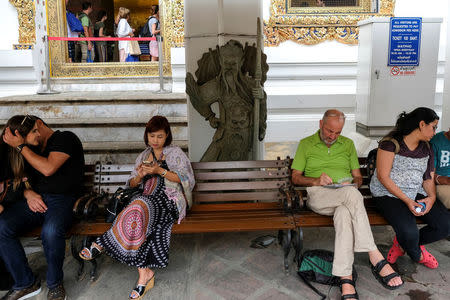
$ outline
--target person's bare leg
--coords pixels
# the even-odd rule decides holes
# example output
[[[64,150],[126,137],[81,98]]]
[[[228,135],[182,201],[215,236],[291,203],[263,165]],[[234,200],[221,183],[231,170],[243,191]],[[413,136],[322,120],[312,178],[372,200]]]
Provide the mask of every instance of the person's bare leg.
[[[378,250],[379,249],[368,252],[371,264],[374,266],[380,261],[384,259],[384,258],[380,251]],[[384,277],[394,272],[395,272],[390,265],[391,264],[387,264],[380,270],[380,275]],[[392,278],[388,283],[389,286],[398,286],[402,284],[403,282],[400,276],[399,276]]]

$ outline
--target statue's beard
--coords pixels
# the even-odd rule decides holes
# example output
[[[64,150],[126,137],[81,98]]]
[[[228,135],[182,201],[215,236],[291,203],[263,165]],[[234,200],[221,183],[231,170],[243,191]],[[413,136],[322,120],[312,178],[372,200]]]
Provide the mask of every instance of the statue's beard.
[[[224,70],[223,73],[223,78],[227,92],[231,92],[230,91],[235,94],[236,92],[236,85],[238,78],[237,73],[232,70]]]

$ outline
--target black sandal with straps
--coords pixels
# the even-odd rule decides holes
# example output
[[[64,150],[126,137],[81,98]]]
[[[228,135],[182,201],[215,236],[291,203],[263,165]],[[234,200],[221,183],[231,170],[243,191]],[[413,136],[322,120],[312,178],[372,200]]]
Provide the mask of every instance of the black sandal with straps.
[[[385,288],[390,290],[394,290],[400,287],[404,284],[403,280],[402,279],[402,284],[395,286],[391,286],[388,284],[390,280],[396,277],[400,277],[401,278],[399,274],[398,273],[394,271],[394,272],[390,274],[385,276],[381,276],[380,273],[384,266],[388,264],[387,260],[385,259],[380,260],[375,266],[372,265],[371,269],[374,276],[382,285]]]
[[[356,284],[354,280],[348,279],[341,279],[341,286],[340,284],[341,292],[341,300],[352,299],[359,299],[358,293],[356,291]],[[353,294],[348,294],[342,295],[342,284],[348,284],[352,285],[355,289],[355,293]]]
[[[148,290],[152,289],[154,286],[154,274],[151,279],[144,285],[140,284],[137,284],[135,288],[131,291],[129,298],[131,300],[133,300],[142,299]],[[133,298],[132,296],[133,292],[136,292],[137,296],[138,297]]]
[[[80,258],[81,258],[88,261],[95,259],[100,256],[103,252],[103,249],[99,249],[99,248],[92,244],[91,245],[88,249],[88,247],[83,248],[79,253]]]

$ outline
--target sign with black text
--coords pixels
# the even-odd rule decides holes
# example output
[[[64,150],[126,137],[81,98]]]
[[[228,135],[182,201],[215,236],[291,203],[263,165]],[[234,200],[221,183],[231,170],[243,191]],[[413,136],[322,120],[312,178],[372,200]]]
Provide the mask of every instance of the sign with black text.
[[[418,17],[414,18],[392,17],[390,21],[390,31],[388,54],[388,66],[418,66],[420,59],[421,31],[422,27],[422,18]]]

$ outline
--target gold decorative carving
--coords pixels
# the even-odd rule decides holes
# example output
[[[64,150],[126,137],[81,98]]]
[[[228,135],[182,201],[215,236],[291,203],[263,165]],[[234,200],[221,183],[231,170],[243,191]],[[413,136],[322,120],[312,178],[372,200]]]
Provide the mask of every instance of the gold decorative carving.
[[[12,45],[15,50],[33,49],[35,42],[36,35],[35,34],[35,6],[33,0],[8,0],[16,9],[18,13],[19,29],[19,44]]]
[[[49,46],[50,56],[51,76],[57,78],[98,77],[137,77],[158,76],[158,62],[133,62],[121,63],[117,62],[95,63],[68,63],[67,56],[68,58],[67,42],[59,41],[50,41]],[[179,24],[180,20],[174,20],[174,17],[180,18],[177,14],[180,10],[179,5],[181,5],[181,12],[183,12],[183,0],[178,0],[174,1],[168,0],[160,0],[161,24],[162,34],[164,38],[163,43],[164,62],[163,67],[163,72],[164,76],[171,76],[170,51],[171,46],[175,43],[182,43],[183,38],[178,37],[177,32],[174,28],[174,24]],[[64,0],[47,0],[47,6],[48,20],[58,20],[55,22],[48,22],[48,28],[49,36],[58,37],[62,37],[67,36],[67,30],[65,16]],[[181,23],[183,21],[183,14],[181,14]]]
[[[372,12],[371,5],[371,0],[359,0],[359,5],[342,7],[291,7],[291,0],[271,0],[271,5],[270,9],[271,15],[268,21],[265,22],[265,46],[277,46],[282,42],[289,40],[302,44],[312,45],[320,43],[327,40],[336,40],[342,43],[349,44],[357,44],[359,30],[357,24],[360,21],[373,16],[393,16],[395,0],[378,0],[379,6],[378,12]]]
[[[172,47],[184,47],[184,0],[171,0],[173,1],[168,1],[166,11],[168,18],[168,22],[166,25],[166,31],[165,35],[169,41]]]

